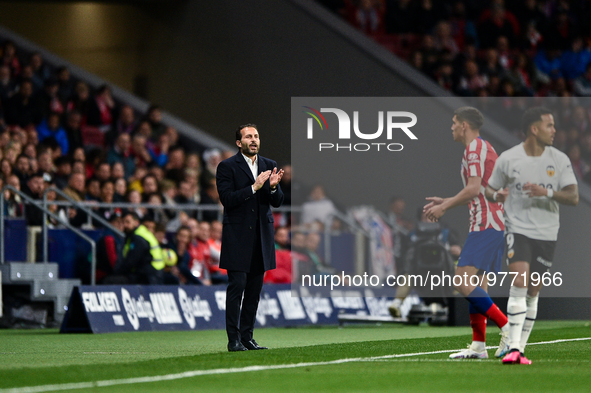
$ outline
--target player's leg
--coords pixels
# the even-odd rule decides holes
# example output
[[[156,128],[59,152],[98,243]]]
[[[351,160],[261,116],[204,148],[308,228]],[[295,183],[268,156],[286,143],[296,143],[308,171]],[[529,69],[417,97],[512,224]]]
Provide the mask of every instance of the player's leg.
[[[529,280],[530,266],[530,262],[532,255],[531,244],[529,239],[523,235],[508,233],[506,237],[507,259],[509,266],[509,277],[511,284],[507,307],[507,312],[509,323],[509,352],[503,359],[503,364],[519,364],[521,357],[520,347],[522,330],[525,322],[527,309],[527,303],[526,298],[528,290],[527,285]]]
[[[496,273],[500,269],[496,266],[503,246],[503,233],[492,229],[481,232],[474,232],[470,233],[461,253],[453,282],[455,287],[469,302],[470,321],[473,332],[473,340],[469,348],[457,354],[453,354],[449,357],[456,358],[461,357],[463,352],[478,357],[486,352],[485,346],[486,326],[487,317],[491,318],[501,329],[508,329],[506,317],[487,294],[488,282],[482,271],[492,271]]]

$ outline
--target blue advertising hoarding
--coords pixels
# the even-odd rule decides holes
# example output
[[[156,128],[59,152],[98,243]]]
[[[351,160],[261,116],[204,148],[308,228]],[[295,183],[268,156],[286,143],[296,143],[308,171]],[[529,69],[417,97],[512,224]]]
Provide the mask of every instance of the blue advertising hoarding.
[[[80,286],[73,289],[67,312],[61,327],[61,333],[86,332],[98,333],[144,331],[181,331],[225,328],[225,308],[226,286]],[[302,297],[292,296],[292,290],[289,284],[281,285],[264,285],[256,317],[256,327],[271,327],[338,324],[338,314],[342,312],[374,316],[387,315],[387,306],[392,300],[387,297],[360,297],[347,296],[327,298],[308,294]]]

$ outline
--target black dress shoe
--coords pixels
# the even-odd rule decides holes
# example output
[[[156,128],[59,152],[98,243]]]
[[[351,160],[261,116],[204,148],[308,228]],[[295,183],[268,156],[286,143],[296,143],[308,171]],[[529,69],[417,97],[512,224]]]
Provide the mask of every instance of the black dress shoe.
[[[251,350],[258,350],[269,349],[266,347],[261,346],[253,339],[252,339],[248,341],[242,341],[242,344],[246,349]]]
[[[242,351],[246,351],[248,350],[240,341],[237,340],[229,342],[227,347],[229,352]]]

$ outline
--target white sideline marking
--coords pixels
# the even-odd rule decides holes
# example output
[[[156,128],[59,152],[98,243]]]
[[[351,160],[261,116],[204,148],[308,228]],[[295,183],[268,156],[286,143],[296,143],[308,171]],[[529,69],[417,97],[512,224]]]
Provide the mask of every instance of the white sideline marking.
[[[312,362],[264,366],[251,366],[239,368],[228,368],[204,370],[197,370],[180,373],[154,376],[87,382],[35,386],[4,389],[0,389],[0,393],[33,393],[102,387],[140,383],[145,383],[175,380],[205,375],[213,375],[272,370],[341,364],[355,362],[364,362],[427,355],[450,353],[458,351],[461,349],[455,349],[453,350],[445,350],[400,354],[396,354],[373,357],[357,358],[349,358],[320,362]],[[591,336],[586,338],[561,339],[549,341],[530,343],[527,345],[539,345],[591,340]],[[492,349],[497,348],[497,346],[490,346],[486,349]]]

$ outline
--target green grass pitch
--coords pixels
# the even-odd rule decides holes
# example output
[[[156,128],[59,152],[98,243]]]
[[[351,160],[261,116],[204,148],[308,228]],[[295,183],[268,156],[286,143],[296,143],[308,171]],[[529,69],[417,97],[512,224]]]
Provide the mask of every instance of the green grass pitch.
[[[540,344],[527,347],[527,356],[534,362],[531,366],[503,365],[498,359],[453,361],[448,359],[449,351],[464,348],[471,340],[470,327],[442,327],[391,325],[384,326],[352,325],[344,327],[256,329],[255,334],[256,341],[273,349],[267,351],[225,352],[225,331],[129,333],[93,335],[60,335],[56,330],[0,330],[0,393],[12,392],[17,393],[55,391],[78,392],[258,392],[514,392],[591,392],[591,339],[591,328],[589,322],[573,321],[538,321],[529,341]],[[487,345],[498,345],[498,329],[488,327]]]

